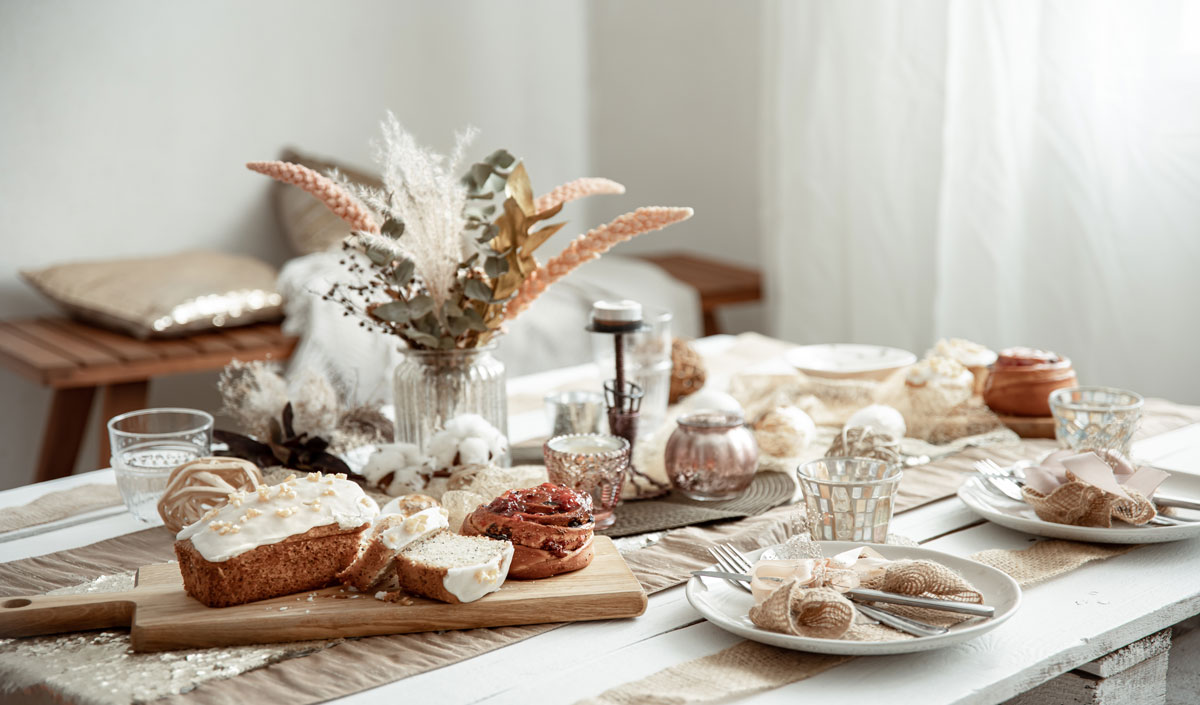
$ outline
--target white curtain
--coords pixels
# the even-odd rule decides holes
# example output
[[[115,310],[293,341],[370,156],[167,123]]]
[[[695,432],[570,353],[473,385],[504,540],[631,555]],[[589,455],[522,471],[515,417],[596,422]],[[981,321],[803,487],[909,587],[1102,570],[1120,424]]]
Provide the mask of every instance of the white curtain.
[[[1072,358],[1082,382],[1125,387],[1182,401],[1200,401],[1200,3],[1174,0],[966,1],[782,0],[771,5],[766,19],[768,93],[764,137],[774,330],[783,337],[802,342],[879,342],[922,352],[939,336],[967,337],[997,348],[1023,344],[1051,349]]]

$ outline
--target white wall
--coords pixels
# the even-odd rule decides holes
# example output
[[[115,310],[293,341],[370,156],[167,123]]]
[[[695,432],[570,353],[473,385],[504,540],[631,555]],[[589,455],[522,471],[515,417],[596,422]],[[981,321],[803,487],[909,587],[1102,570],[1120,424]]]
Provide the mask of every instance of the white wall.
[[[279,263],[288,255],[272,220],[265,179],[242,168],[246,160],[273,158],[285,144],[367,165],[379,118],[390,108],[411,131],[441,150],[452,146],[454,130],[471,123],[481,128],[479,155],[501,145],[528,158],[535,186],[547,187],[589,172],[586,5],[551,1],[349,2],[263,0],[203,2],[6,0],[0,12],[0,316],[35,315],[53,310],[19,280],[17,271],[66,261],[157,253],[204,247],[253,254]],[[30,481],[49,400],[48,391],[7,371],[0,371],[0,489]],[[217,406],[213,374],[159,380],[152,385],[151,405]],[[96,468],[96,419],[77,469]]]
[[[593,208],[598,220],[617,215],[629,204],[691,205],[696,215],[683,225],[630,242],[621,249],[627,253],[686,250],[764,270],[761,210],[761,153],[759,147],[763,97],[761,24],[764,4],[759,0],[731,3],[720,0],[607,0],[591,4],[590,25],[592,86],[591,121],[592,162],[596,172],[626,184],[629,193],[621,200],[596,199]],[[729,307],[718,314],[726,331],[765,330],[766,317],[761,303]]]

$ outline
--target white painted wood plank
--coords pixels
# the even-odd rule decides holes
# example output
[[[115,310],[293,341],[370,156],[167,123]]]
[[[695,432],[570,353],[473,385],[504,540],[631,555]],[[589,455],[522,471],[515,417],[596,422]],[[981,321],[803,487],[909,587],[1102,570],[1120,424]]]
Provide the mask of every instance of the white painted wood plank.
[[[650,597],[647,613],[636,619],[571,624],[531,639],[508,646],[449,667],[419,675],[391,684],[346,697],[338,702],[351,704],[399,701],[468,703],[524,683],[545,681],[548,662],[553,654],[579,654],[565,660],[592,663],[610,653],[699,620],[680,587],[664,591]],[[489,684],[481,689],[481,683]]]
[[[1162,463],[1173,457],[1182,459],[1190,457],[1193,461],[1200,460],[1200,423],[1195,423],[1139,441],[1132,446],[1131,453],[1134,457],[1145,462]],[[1200,470],[1200,464],[1193,462],[1192,467]]]
[[[0,543],[0,562],[6,562],[88,545],[126,534],[144,530],[149,527],[126,512],[114,516],[110,516],[91,522],[71,526],[55,531],[6,542]]]
[[[103,469],[10,489],[0,493],[0,508],[24,505],[50,492],[66,490],[91,483],[106,484],[115,484],[115,475],[111,469]]]
[[[953,496],[895,515],[889,526],[889,533],[909,538],[920,543],[981,522],[981,518],[967,507],[961,500]]]
[[[537,677],[510,681],[509,687],[498,691],[493,688],[486,695],[478,692],[470,702],[489,705],[568,704],[630,681],[649,676],[665,667],[711,654],[739,643],[741,639],[706,622],[698,624],[634,643],[619,651],[593,655],[588,650],[588,642],[576,642],[576,649],[581,648],[587,654],[578,660],[572,659],[562,666],[556,661],[556,667],[543,669]],[[843,693],[838,702],[855,702],[852,693]],[[664,655],[669,655],[670,663],[664,663]]]

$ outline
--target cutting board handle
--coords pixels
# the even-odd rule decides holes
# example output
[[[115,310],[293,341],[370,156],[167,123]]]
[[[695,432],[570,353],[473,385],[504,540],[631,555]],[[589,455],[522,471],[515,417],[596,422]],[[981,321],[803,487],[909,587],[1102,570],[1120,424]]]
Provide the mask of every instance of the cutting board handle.
[[[62,595],[38,595],[22,597],[0,597],[0,637],[20,637],[113,627],[130,627],[135,607],[133,596],[126,592],[104,594]]]

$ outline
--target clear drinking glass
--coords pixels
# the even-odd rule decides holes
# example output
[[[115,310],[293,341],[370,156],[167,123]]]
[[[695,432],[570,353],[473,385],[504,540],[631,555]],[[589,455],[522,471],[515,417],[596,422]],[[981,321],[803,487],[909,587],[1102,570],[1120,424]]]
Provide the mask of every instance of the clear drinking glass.
[[[1050,394],[1049,401],[1055,424],[1055,435],[1060,444],[1068,448],[1079,451],[1096,450],[1115,450],[1128,457],[1131,442],[1142,417],[1144,402],[1143,396],[1133,392],[1109,387],[1073,387],[1056,390]]]
[[[641,386],[644,393],[640,409],[637,438],[648,440],[665,420],[670,392],[670,381],[672,369],[671,348],[671,328],[672,312],[660,309],[645,309],[644,320],[648,328],[641,332],[624,335],[626,379]],[[611,378],[615,363],[613,336],[609,334],[592,333],[594,358],[600,369],[601,378]]]
[[[211,454],[213,417],[204,411],[181,408],[161,408],[134,411],[114,417],[107,424],[112,454],[111,463],[116,475],[118,488],[129,511],[142,522],[157,525],[162,523],[156,506],[166,488],[169,475],[179,465]]]
[[[550,481],[591,495],[596,529],[609,528],[615,521],[615,508],[619,501],[630,459],[630,445],[624,438],[599,434],[571,434],[552,438],[544,444],[543,452]]]
[[[805,500],[807,525],[813,540],[858,541],[884,543],[893,510],[894,500],[902,474],[899,466],[879,460],[863,458],[833,457],[810,461],[799,466],[797,472]]]
[[[544,398],[546,411],[551,430],[551,437],[571,434],[598,433],[606,410],[603,395],[598,392],[579,390],[549,393]]]
[[[394,370],[395,441],[412,443],[425,450],[432,436],[450,420],[462,414],[478,414],[507,436],[507,400],[504,364],[492,355],[496,347],[493,343],[479,348],[443,350],[403,350],[403,359]],[[507,451],[505,456],[497,461],[497,465],[508,466],[511,456]]]

